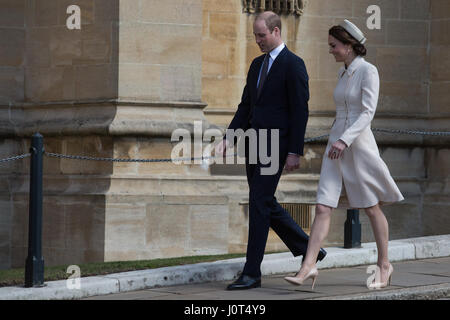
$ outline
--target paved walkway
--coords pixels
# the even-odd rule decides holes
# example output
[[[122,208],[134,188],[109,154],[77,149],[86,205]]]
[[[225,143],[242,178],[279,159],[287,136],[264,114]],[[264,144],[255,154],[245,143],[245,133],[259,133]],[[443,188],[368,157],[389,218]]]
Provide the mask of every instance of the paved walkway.
[[[245,291],[225,291],[226,286],[235,279],[244,266],[245,258],[240,258],[188,265],[134,271],[80,278],[78,289],[72,286],[72,279],[46,282],[44,287],[36,288],[26,288],[22,286],[0,287],[0,300],[67,300],[88,298],[97,299],[143,299],[156,300],[185,299],[194,300],[199,299],[216,300],[280,300],[313,299],[354,298],[358,294],[358,299],[373,298],[381,299],[404,298],[418,299],[427,298],[443,298],[447,296],[450,281],[450,234],[424,237],[394,240],[389,242],[389,258],[395,268],[392,286],[384,290],[369,290],[366,286],[367,279],[374,274],[367,273],[367,266],[376,264],[377,252],[375,243],[363,243],[361,248],[346,249],[337,247],[327,247],[327,257],[318,264],[319,274],[315,290],[311,290],[309,284],[299,287],[286,283],[283,277],[297,272],[301,262],[301,257],[295,257],[289,252],[265,255],[261,268],[263,276],[262,288]]]
[[[359,266],[344,268],[321,269],[314,290],[311,290],[311,280],[303,286],[295,286],[286,282],[283,277],[293,273],[267,276],[262,277],[262,288],[240,291],[226,291],[225,288],[230,281],[223,281],[198,284],[182,285],[157,288],[107,295],[86,298],[86,300],[229,300],[298,300],[323,299],[448,299],[450,295],[450,257],[397,262],[393,263],[394,269],[391,286],[387,288],[376,290],[369,290],[366,285],[367,280],[372,274],[367,272],[367,266]]]

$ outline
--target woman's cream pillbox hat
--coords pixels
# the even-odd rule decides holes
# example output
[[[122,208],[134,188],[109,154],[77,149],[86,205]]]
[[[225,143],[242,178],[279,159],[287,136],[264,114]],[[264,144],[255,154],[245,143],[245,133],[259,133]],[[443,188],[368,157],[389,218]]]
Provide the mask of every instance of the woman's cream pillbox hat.
[[[366,41],[367,40],[361,30],[355,25],[351,22],[345,19],[340,25],[342,27],[352,36],[358,41],[362,44],[364,44]]]

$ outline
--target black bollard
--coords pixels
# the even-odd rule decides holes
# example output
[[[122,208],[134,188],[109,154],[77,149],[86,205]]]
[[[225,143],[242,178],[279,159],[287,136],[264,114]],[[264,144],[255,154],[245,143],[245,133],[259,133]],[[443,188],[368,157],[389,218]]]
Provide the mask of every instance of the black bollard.
[[[344,248],[357,248],[361,247],[361,225],[359,219],[359,210],[355,209],[347,209],[347,219],[344,226]]]
[[[28,254],[25,267],[25,287],[40,287],[44,286],[44,260],[42,256],[42,201],[43,193],[42,189],[43,185],[43,136],[36,132],[33,136],[30,150],[31,154],[30,175],[29,215],[29,226],[28,249]]]

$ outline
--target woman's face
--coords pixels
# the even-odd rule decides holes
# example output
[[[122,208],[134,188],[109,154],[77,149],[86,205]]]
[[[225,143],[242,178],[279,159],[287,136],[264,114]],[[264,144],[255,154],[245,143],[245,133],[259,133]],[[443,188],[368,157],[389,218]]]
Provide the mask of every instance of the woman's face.
[[[349,45],[344,44],[340,41],[333,37],[333,36],[329,35],[328,41],[329,45],[329,53],[333,55],[335,58],[337,63],[338,62],[344,62],[350,52],[351,48],[351,45],[347,44]]]

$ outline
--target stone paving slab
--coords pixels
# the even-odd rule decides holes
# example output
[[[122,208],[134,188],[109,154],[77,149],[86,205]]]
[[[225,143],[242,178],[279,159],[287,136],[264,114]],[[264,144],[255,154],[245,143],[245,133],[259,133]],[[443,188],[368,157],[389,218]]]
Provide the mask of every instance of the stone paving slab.
[[[390,297],[406,297],[408,291],[418,293],[418,287],[426,286],[437,290],[433,286],[446,285],[450,286],[450,276],[442,275],[450,270],[450,257],[445,258],[431,259],[413,261],[406,261],[393,263],[394,271],[391,285],[387,288],[376,290],[369,290],[366,285],[367,279],[371,274],[366,272],[368,266],[357,266],[349,268],[333,268],[320,270],[314,290],[311,290],[311,281],[307,281],[304,286],[295,286],[288,283],[283,279],[287,274],[264,276],[262,280],[262,288],[240,291],[226,291],[225,289],[229,281],[225,281],[167,287],[143,290],[135,292],[135,296],[128,294],[116,294],[86,298],[90,300],[115,300],[128,299],[151,300],[275,300],[333,299],[349,297],[368,298],[373,298],[378,295],[385,298]]]

